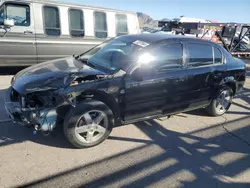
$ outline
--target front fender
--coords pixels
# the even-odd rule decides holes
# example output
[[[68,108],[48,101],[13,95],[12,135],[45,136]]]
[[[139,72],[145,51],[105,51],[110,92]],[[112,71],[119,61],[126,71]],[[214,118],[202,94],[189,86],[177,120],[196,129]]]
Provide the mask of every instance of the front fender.
[[[87,90],[83,92],[77,97],[77,102],[82,101],[87,99],[91,99],[103,102],[105,104],[110,108],[114,115],[116,121],[120,121],[121,117],[119,103],[119,99],[117,99],[111,95],[105,92],[106,91],[98,90]]]

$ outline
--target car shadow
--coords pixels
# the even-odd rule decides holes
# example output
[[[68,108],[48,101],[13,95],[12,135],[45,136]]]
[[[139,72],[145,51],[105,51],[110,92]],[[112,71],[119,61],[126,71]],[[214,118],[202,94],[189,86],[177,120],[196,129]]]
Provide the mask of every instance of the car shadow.
[[[183,113],[185,114],[199,116],[210,116],[206,111],[205,109],[199,109],[191,111],[190,111]]]
[[[246,182],[229,181],[231,177],[236,177],[246,171],[249,167],[250,155],[249,156],[250,146],[249,142],[244,142],[235,136],[244,134],[246,138],[250,136],[250,130],[249,117],[226,122],[228,123],[222,125],[218,124],[191,132],[183,133],[168,129],[154,120],[137,123],[134,125],[145,134],[150,140],[144,140],[129,138],[111,137],[112,140],[135,142],[142,142],[144,145],[113,155],[109,157],[68,170],[22,185],[20,186],[50,187],[63,181],[65,186],[88,187],[143,187],[150,186],[157,187],[157,186],[166,187],[249,187],[250,183]],[[223,131],[225,126],[230,126],[237,124],[244,124],[245,126],[230,132]],[[124,163],[118,168],[114,167],[106,169],[108,165],[116,162]],[[240,154],[241,157],[231,158],[228,155]],[[89,173],[98,175],[91,178],[84,175]],[[205,132],[209,133],[209,137],[201,137]],[[160,149],[161,152],[154,153],[155,147]],[[131,163],[130,158],[138,161],[134,164]],[[214,133],[220,129],[220,133],[213,135],[210,133]],[[73,176],[75,181],[70,181]],[[221,158],[227,159],[221,162]],[[149,156],[145,158],[142,154]]]
[[[26,141],[30,141],[38,144],[59,148],[73,148],[73,146],[69,143],[67,141],[63,133],[63,131],[61,127],[60,127],[55,130],[50,134],[46,136],[39,132],[37,134],[33,134],[34,129],[22,126],[18,124],[15,124],[9,121],[9,122],[0,123],[0,147],[3,146],[8,146],[6,145],[21,143]]]

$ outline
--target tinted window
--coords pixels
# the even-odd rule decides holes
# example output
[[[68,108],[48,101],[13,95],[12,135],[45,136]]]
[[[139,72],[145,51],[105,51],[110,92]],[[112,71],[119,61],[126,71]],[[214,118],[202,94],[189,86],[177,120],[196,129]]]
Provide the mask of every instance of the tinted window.
[[[215,47],[214,48],[214,62],[217,63],[222,63],[222,55],[219,49]]]
[[[13,19],[15,22],[15,26],[30,26],[30,9],[28,5],[22,5],[10,4],[6,4],[6,12],[5,17],[4,16],[4,12],[2,8],[0,15],[1,13],[1,23],[3,23],[4,18],[5,18],[6,19]]]
[[[82,10],[72,9],[70,9],[69,12],[70,31],[71,36],[79,37],[83,37],[84,35],[84,23],[83,14]]]
[[[116,22],[117,36],[124,35],[126,35],[128,32],[127,20],[127,16],[125,15],[118,14],[117,16],[116,14]]]
[[[1,6],[0,9],[0,25],[3,25],[4,23],[4,6]]]
[[[45,28],[45,32],[47,35],[58,36],[61,34],[60,23],[59,15],[59,11],[58,8],[54,7],[46,6],[44,8],[44,19],[45,25],[44,23]]]
[[[98,38],[106,38],[107,36],[107,28],[106,13],[102,12],[96,12],[94,13],[95,17],[95,36]]]
[[[200,66],[204,65],[213,64],[213,53],[212,46],[204,44],[188,44],[187,53],[188,51],[188,64],[194,66]]]
[[[155,64],[160,66],[158,67],[165,68],[177,68],[182,66],[182,61],[183,49],[181,44],[172,44],[168,45],[165,45],[160,47],[155,50],[154,49],[153,55],[155,58],[154,63],[157,63]]]

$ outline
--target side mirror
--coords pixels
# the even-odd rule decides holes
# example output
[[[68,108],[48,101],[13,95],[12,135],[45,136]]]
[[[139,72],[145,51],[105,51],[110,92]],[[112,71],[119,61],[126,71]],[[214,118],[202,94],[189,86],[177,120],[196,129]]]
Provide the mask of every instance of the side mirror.
[[[14,26],[15,25],[15,21],[12,19],[4,19],[4,25],[6,28],[10,28]]]

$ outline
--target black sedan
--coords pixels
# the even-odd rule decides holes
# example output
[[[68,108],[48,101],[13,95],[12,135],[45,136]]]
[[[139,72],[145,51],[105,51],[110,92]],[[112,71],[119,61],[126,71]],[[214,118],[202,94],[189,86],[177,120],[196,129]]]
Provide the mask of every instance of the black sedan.
[[[246,78],[246,66],[242,61],[233,57],[222,47],[212,42],[183,36],[154,34],[139,34],[119,37],[105,42],[95,47],[82,55],[47,62],[33,66],[23,70],[13,77],[10,88],[6,94],[5,102],[6,110],[13,121],[31,126],[37,131],[48,134],[57,126],[63,126],[66,137],[74,146],[81,148],[95,146],[106,139],[115,125],[122,124],[127,124],[148,119],[171,115],[204,107],[211,116],[218,116],[223,114],[229,109],[233,98],[243,86]]]

